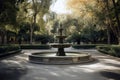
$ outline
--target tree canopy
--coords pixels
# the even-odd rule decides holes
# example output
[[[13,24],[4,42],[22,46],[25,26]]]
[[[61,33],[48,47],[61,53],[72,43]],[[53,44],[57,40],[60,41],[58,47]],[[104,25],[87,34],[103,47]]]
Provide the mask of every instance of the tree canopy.
[[[34,36],[36,35],[38,36],[42,34],[47,33],[44,35],[53,35],[53,36],[57,34],[57,31],[60,24],[62,24],[62,27],[64,27],[64,34],[68,36],[69,37],[76,36],[78,41],[85,39],[86,41],[95,42],[103,42],[108,43],[116,41],[111,38],[113,37],[117,38],[117,42],[119,42],[120,44],[120,0],[66,0],[67,4],[66,2],[67,9],[68,9],[72,12],[68,14],[58,14],[54,12],[50,11],[50,6],[56,2],[56,0],[12,0],[1,0],[0,5],[1,9],[0,10],[0,33],[4,33],[1,36],[3,40],[6,36],[7,38],[7,31],[14,32],[18,37],[22,30],[23,31],[24,31],[22,35],[26,35],[26,33],[32,43],[33,40],[34,42]],[[36,28],[36,24],[37,26],[37,31]],[[24,38],[20,36],[19,36],[22,38]],[[104,34],[101,33],[103,32]]]

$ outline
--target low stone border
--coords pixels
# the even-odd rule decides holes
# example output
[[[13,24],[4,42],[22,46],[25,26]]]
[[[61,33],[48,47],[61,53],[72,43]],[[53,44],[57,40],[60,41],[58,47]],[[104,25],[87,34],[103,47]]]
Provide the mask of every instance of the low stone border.
[[[46,64],[50,64],[51,66],[51,64],[56,65],[60,65],[64,64],[62,65],[67,64],[77,64],[89,62],[94,61],[94,60],[91,56],[91,55],[85,53],[81,53],[77,54],[77,52],[73,53],[78,55],[77,56],[73,55],[67,56],[42,56],[45,55],[54,53],[52,52],[47,52],[49,53],[45,52],[41,52],[39,53],[32,53],[32,55],[29,55],[29,61],[33,63]],[[84,54],[82,56],[79,54]]]

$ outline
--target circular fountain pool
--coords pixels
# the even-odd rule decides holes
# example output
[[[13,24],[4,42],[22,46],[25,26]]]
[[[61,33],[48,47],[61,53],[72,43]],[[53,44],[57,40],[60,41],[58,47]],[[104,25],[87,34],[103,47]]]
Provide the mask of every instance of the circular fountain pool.
[[[38,53],[32,53],[32,55],[29,55],[29,61],[34,63],[47,64],[72,64],[83,63],[93,61],[93,58],[90,57],[92,56],[86,53],[71,52],[66,52],[66,56],[56,56],[56,52],[40,52]]]

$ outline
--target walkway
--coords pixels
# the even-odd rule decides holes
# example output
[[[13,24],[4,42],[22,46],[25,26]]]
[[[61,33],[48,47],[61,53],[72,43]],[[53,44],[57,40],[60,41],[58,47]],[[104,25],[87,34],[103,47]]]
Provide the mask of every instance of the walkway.
[[[38,52],[42,50],[23,50],[24,54],[20,54],[16,55],[16,56],[1,60],[0,63],[0,80],[120,80],[120,60],[119,58],[115,58],[101,53],[95,50],[76,50],[77,51],[84,52],[88,52],[94,57],[97,59],[95,62],[82,64],[76,65],[44,65],[29,63],[28,59],[28,55],[32,52]],[[66,51],[69,50],[68,51],[72,50],[74,51],[75,49],[66,49]],[[52,49],[52,51],[55,50],[57,49]],[[47,51],[45,50],[44,50],[42,51]]]

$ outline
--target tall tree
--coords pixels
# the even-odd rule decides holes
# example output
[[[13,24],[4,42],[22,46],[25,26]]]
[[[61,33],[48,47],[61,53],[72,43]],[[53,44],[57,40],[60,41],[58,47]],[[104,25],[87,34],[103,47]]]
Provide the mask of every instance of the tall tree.
[[[6,41],[6,30],[5,26],[8,25],[15,25],[16,23],[16,19],[17,11],[19,10],[18,7],[19,3],[21,3],[25,0],[11,0],[13,1],[7,0],[1,0],[0,3],[0,9],[1,7],[0,12],[0,28],[2,32],[3,30],[2,34],[3,32],[2,37],[2,43],[7,43],[3,41]],[[4,40],[4,38],[5,38],[5,39]]]
[[[40,24],[41,26],[39,27],[45,26],[42,24],[44,24],[43,21],[44,23],[43,18],[44,14],[48,12],[49,11],[49,7],[51,3],[51,0],[32,0],[32,6],[33,16],[33,20],[31,28],[30,38],[30,42],[32,45],[33,39],[33,33],[34,27],[36,23],[37,17],[37,15],[41,15],[39,16]]]
[[[120,6],[120,1],[118,0],[115,2],[115,0],[112,0],[114,9],[114,12],[117,24],[118,34],[117,34],[119,45],[120,43],[120,24],[119,11],[120,8],[116,7],[119,6]],[[118,2],[118,6],[117,4]]]

